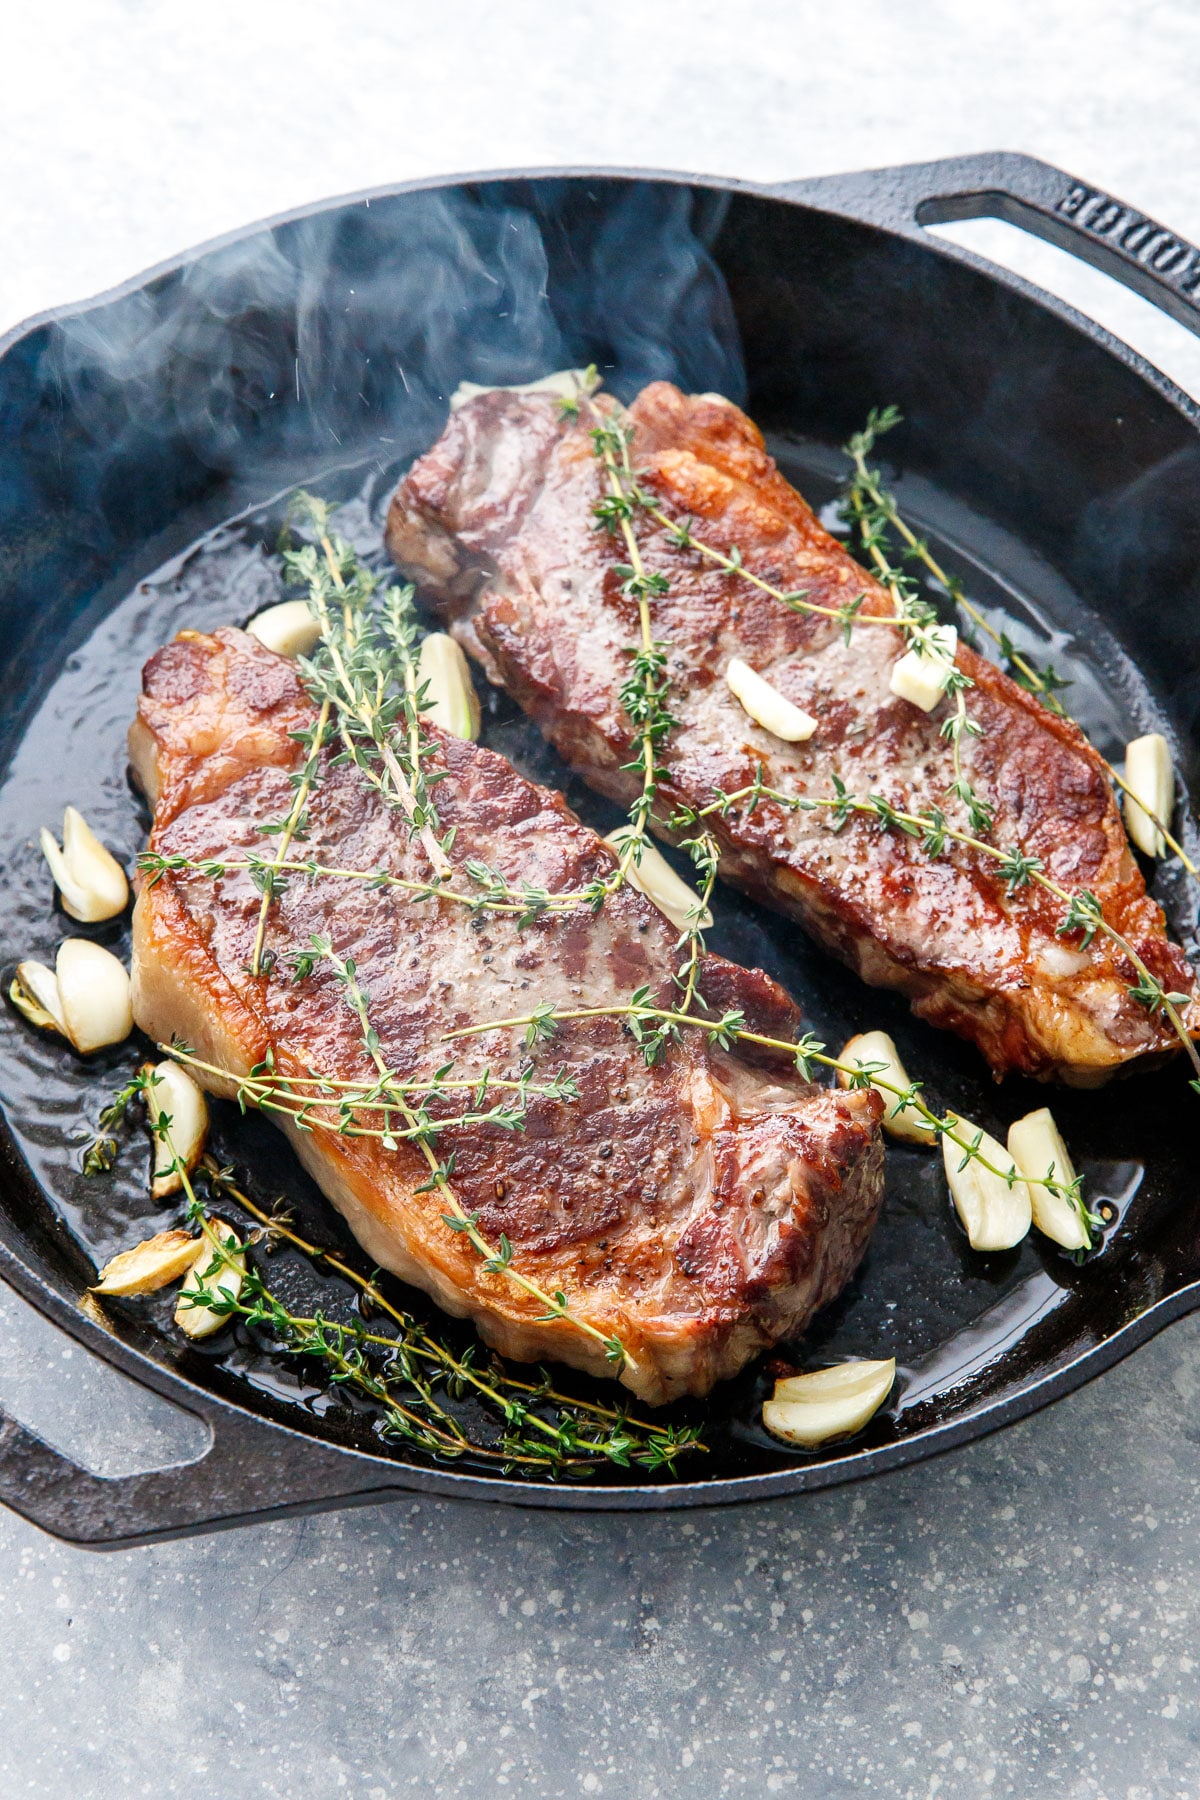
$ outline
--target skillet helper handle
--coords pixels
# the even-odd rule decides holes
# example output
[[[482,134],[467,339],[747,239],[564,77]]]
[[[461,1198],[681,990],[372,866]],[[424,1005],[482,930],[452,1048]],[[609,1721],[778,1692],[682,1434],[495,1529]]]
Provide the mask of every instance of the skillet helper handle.
[[[102,1477],[81,1466],[0,1408],[0,1501],[31,1523],[74,1546],[93,1549],[122,1548],[335,1504],[339,1499],[386,1498],[402,1484],[393,1479],[380,1482],[378,1491],[367,1494],[357,1484],[348,1495],[346,1463],[325,1451],[322,1445],[227,1406],[202,1413],[212,1435],[198,1459],[118,1478]]]
[[[1053,166],[1020,154],[999,151],[779,185],[776,191],[843,215],[919,238],[923,227],[965,219],[985,217],[1002,219],[1077,256],[1144,297],[1193,332],[1200,336],[1200,249],[1125,203]],[[958,249],[967,260],[984,261]]]

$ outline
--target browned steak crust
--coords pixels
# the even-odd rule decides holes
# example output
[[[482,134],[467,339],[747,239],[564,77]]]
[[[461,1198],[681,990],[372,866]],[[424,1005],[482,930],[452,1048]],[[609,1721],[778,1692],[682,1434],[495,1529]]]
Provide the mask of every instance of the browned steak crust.
[[[869,982],[905,992],[918,1015],[976,1042],[998,1075],[1009,1069],[1091,1085],[1133,1059],[1178,1048],[1170,1026],[1127,993],[1137,971],[1101,936],[1088,949],[1057,934],[1063,904],[1034,885],[1010,895],[995,863],[962,846],[933,862],[913,840],[854,816],[836,833],[826,812],[793,813],[766,802],[711,822],[722,843],[722,872],[755,896],[793,917]],[[535,719],[563,756],[601,792],[628,801],[636,784],[633,731],[618,702],[637,619],[614,571],[624,548],[595,527],[592,509],[604,490],[584,419],[569,421],[547,396],[490,393],[463,406],[393,496],[386,533],[393,557],[450,613],[464,642]],[[669,577],[669,592],[654,600],[654,636],[670,646],[671,710],[680,721],[661,752],[668,769],[658,813],[747,787],[761,765],[768,785],[790,795],[830,796],[835,775],[855,794],[878,793],[913,812],[941,806],[954,826],[966,828],[963,807],[947,798],[952,751],[939,732],[946,706],[928,715],[888,691],[892,668],[904,645],[890,625],[859,626],[848,646],[836,622],[799,614],[705,562],[641,515],[637,535],[648,567]],[[975,683],[968,704],[984,735],[963,745],[966,774],[995,809],[994,842],[1035,855],[1066,890],[1091,889],[1108,919],[1167,988],[1195,994],[1193,974],[1144,888],[1102,764],[1083,736],[966,646],[957,661]],[[827,532],[779,473],[754,425],[730,403],[654,383],[633,404],[635,469],[662,509],[726,553],[736,544],[748,565],[777,586],[834,608],[863,592],[865,613],[891,612],[890,598]],[[819,722],[811,741],[787,745],[752,722],[727,689],[723,672],[736,654]]]
[[[638,1365],[622,1378],[650,1403],[702,1392],[804,1322],[843,1287],[862,1255],[881,1200],[882,1157],[876,1097],[828,1091],[803,1082],[789,1064],[721,1052],[702,1031],[686,1031],[660,1067],[648,1068],[620,1021],[602,1018],[562,1025],[556,1038],[527,1053],[521,1031],[499,1030],[460,1044],[457,1073],[513,1075],[529,1057],[541,1082],[564,1070],[578,1082],[578,1101],[532,1099],[523,1133],[476,1125],[446,1129],[438,1154],[455,1153],[454,1191],[493,1241],[507,1233],[519,1267],[548,1290],[564,1289],[575,1314],[623,1342]],[[268,976],[249,975],[259,896],[245,872],[219,879],[183,871],[141,888],[135,912],[134,1003],[138,1025],[162,1041],[178,1033],[208,1061],[243,1074],[272,1051],[279,1070],[370,1081],[372,1066],[335,974],[324,964],[296,985],[286,961],[318,932],[355,961],[387,1062],[400,1078],[426,1076],[450,1057],[442,1034],[462,1025],[523,1014],[545,1001],[567,1008],[620,1005],[643,983],[668,998],[678,962],[675,930],[647,900],[625,887],[601,910],[545,916],[527,927],[444,900],[416,904],[358,882],[294,876],[272,911],[267,944],[276,960]],[[258,825],[286,814],[299,750],[292,736],[314,717],[294,668],[238,630],[183,635],[149,661],[130,748],[156,808],[151,848],[167,856],[231,859],[264,847]],[[372,1257],[475,1323],[488,1341],[518,1359],[549,1357],[608,1374],[600,1346],[567,1321],[538,1322],[541,1306],[483,1264],[464,1238],[447,1228],[418,1149],[287,1127],[296,1149]],[[454,827],[455,886],[469,888],[461,865],[475,857],[509,877],[562,893],[612,869],[611,852],[555,795],[524,780],[500,757],[474,745],[438,737],[447,777],[436,787],[443,826]],[[351,767],[327,765],[311,799],[306,858],[427,881],[421,847]],[[706,957],[699,986],[716,1012],[739,1008],[769,1036],[796,1033],[796,1006],[769,976]]]

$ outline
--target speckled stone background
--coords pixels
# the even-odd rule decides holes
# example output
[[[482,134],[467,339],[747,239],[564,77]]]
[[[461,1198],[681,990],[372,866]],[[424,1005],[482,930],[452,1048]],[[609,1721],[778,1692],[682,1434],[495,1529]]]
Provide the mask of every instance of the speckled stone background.
[[[1137,1800],[1199,1796],[1200,1323],[1183,1322],[1093,1387],[994,1440],[874,1484],[785,1503],[680,1517],[583,1519],[422,1501],[269,1526],[104,1558],[66,1549],[0,1514],[0,1794],[357,1796],[494,1794],[650,1796],[1055,1794]],[[336,0],[63,1],[4,12],[0,122],[0,324],[100,288],[207,235],[310,198],[425,172],[587,162],[712,170],[767,180],[994,147],[1039,153],[1200,239],[1197,109],[1200,9],[1193,3],[865,0],[838,9],[804,0],[640,0],[640,5]],[[174,1416],[97,1371],[10,1296],[0,1293],[0,1400],[103,1473],[146,1467],[185,1448]],[[1200,394],[1200,348],[1185,333],[1066,258],[988,224],[959,229],[1095,312]]]

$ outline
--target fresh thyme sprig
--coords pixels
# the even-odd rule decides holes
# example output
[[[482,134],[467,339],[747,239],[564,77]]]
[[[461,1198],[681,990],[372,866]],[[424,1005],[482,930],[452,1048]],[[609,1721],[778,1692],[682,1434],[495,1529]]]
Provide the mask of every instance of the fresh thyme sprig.
[[[1153,1016],[1162,1010],[1200,1078],[1200,1054],[1177,1009],[1190,1003],[1191,995],[1166,991],[1127,940],[1104,916],[1100,901],[1088,890],[1069,891],[1046,874],[1040,860],[1016,846],[1003,847],[952,827],[938,807],[917,813],[896,806],[881,794],[857,795],[849,792],[838,776],[834,775],[832,796],[796,796],[769,788],[763,781],[761,767],[757,781],[733,793],[720,793],[705,808],[677,810],[674,824],[693,824],[715,813],[725,816],[737,804],[752,809],[765,800],[791,811],[827,811],[836,832],[854,814],[869,816],[881,830],[894,830],[919,841],[922,851],[932,859],[944,855],[948,844],[955,843],[996,863],[1011,896],[1031,883],[1057,898],[1066,909],[1056,929],[1059,935],[1080,935],[1082,948],[1087,948],[1096,934],[1105,937],[1130,963],[1139,979],[1126,990]],[[1200,1080],[1190,1083],[1200,1093]]]
[[[815,1066],[841,1074],[851,1088],[878,1087],[893,1096],[895,1112],[912,1106],[932,1132],[960,1147],[966,1161],[973,1161],[1008,1184],[1029,1179],[1070,1203],[1089,1235],[1103,1225],[1103,1219],[1089,1211],[1082,1199],[1081,1177],[1068,1184],[1054,1179],[1051,1171],[1043,1178],[1018,1176],[1014,1166],[996,1165],[980,1150],[981,1136],[964,1136],[956,1114],[938,1115],[923,1098],[919,1080],[903,1088],[889,1078],[887,1064],[849,1063],[828,1055],[824,1043],[809,1033],[796,1040],[779,1039],[747,1029],[742,1013],[733,1010],[717,1018],[653,1005],[648,988],[640,988],[623,1004],[587,1008],[539,1009],[541,1035],[551,1038],[563,1024],[601,1017],[624,1019],[650,1061],[662,1055],[661,1046],[688,1026],[703,1031],[725,1049],[744,1042],[788,1056],[804,1080],[812,1080]],[[531,1022],[532,1013],[461,1028],[445,1036],[455,1038],[503,1028],[516,1029]]]
[[[968,675],[949,660],[936,641],[937,611],[921,598],[913,582],[892,560],[888,537],[889,513],[879,500],[878,476],[867,462],[878,438],[901,421],[897,408],[873,409],[863,430],[852,435],[845,449],[853,464],[853,474],[843,493],[842,514],[857,532],[859,546],[890,593],[897,616],[916,623],[909,645],[920,655],[928,655],[947,666],[942,691],[953,701],[953,709],[940,728],[940,734],[952,744],[953,776],[948,791],[964,806],[971,831],[981,837],[990,832],[994,822],[995,807],[978,794],[963,768],[962,751],[964,740],[982,735],[982,726],[967,712],[966,693],[975,685]]]
[[[214,1194],[228,1196],[263,1227],[268,1242],[285,1240],[319,1268],[326,1268],[356,1287],[369,1311],[385,1315],[398,1334],[393,1337],[354,1329],[358,1346],[368,1342],[394,1360],[400,1381],[416,1386],[419,1408],[435,1409],[443,1431],[462,1429],[434,1397],[435,1384],[454,1400],[473,1394],[502,1424],[504,1435],[500,1449],[481,1445],[463,1435],[461,1453],[479,1454],[539,1472],[584,1471],[602,1461],[672,1473],[681,1454],[705,1451],[696,1428],[657,1424],[631,1413],[626,1407],[579,1399],[559,1390],[543,1371],[537,1381],[523,1380],[495,1357],[480,1366],[474,1345],[457,1352],[408,1312],[391,1303],[381,1286],[378,1272],[368,1278],[341,1257],[304,1239],[285,1216],[261,1209],[212,1158],[205,1159],[205,1174]],[[537,1410],[539,1406],[552,1409],[549,1418]]]
[[[500,1274],[545,1309],[534,1319],[536,1323],[561,1322],[600,1344],[610,1367],[618,1374],[627,1368],[635,1373],[639,1366],[617,1334],[606,1334],[574,1310],[564,1290],[549,1292],[514,1265],[512,1245],[503,1233],[497,1246],[490,1243],[479,1229],[479,1213],[469,1213],[460,1203],[451,1183],[455,1160],[453,1151],[445,1161],[440,1160],[435,1147],[440,1127],[436,1120],[419,1116],[406,1095],[394,1087],[385,1088],[430,1167],[430,1179],[414,1192],[436,1192],[448,1211],[441,1216],[448,1229],[462,1236],[482,1262],[484,1272]],[[359,982],[354,959],[340,956],[327,938],[320,943],[320,953],[342,988],[344,1000],[359,1022],[364,1046],[384,1080],[389,1075],[378,1035],[369,1015],[369,998]]]
[[[150,1081],[151,1072],[141,1066],[125,1085],[119,1089],[99,1114],[96,1134],[85,1149],[82,1160],[82,1171],[85,1176],[92,1177],[110,1172],[114,1165],[118,1154],[118,1142],[116,1133],[126,1121],[131,1106],[142,1097]]]
[[[235,1099],[243,1111],[250,1106],[288,1118],[300,1129],[311,1132],[321,1130],[345,1137],[378,1139],[386,1150],[405,1140],[435,1139],[444,1130],[484,1124],[517,1131],[523,1127],[531,1097],[567,1103],[578,1098],[577,1082],[563,1071],[550,1082],[534,1082],[527,1067],[516,1077],[497,1077],[490,1068],[475,1076],[452,1077],[453,1064],[445,1064],[426,1080],[402,1080],[387,1069],[372,1083],[361,1083],[311,1072],[300,1076],[280,1071],[272,1054],[240,1079],[218,1065],[198,1056],[187,1045],[160,1043],[162,1052],[196,1074],[236,1082]],[[471,1105],[457,1112],[431,1112],[431,1108],[456,1094],[468,1093]],[[487,1105],[491,1092],[512,1096]]]
[[[318,541],[282,553],[289,580],[306,588],[309,601],[321,625],[321,639],[312,657],[299,663],[309,693],[336,713],[339,734],[346,754],[385,801],[407,815],[412,834],[418,838],[435,873],[443,879],[451,873],[445,844],[436,837],[438,819],[431,789],[445,771],[428,772],[425,765],[436,749],[435,740],[421,730],[420,714],[427,706],[416,680],[415,652],[419,633],[412,607],[413,587],[390,586],[378,595],[379,581],[345,541],[330,534],[328,503],[302,492],[293,501],[293,516],[310,521]]]
[[[862,457],[856,460],[850,491],[860,495],[863,511],[874,516],[880,533],[892,528],[903,541],[907,557],[920,562],[949,598],[997,647],[1009,675],[1059,717],[1071,718],[1057,696],[1072,685],[1049,664],[1039,668],[1032,658],[1016,649],[1007,633],[997,630],[982,611],[968,599],[959,580],[949,574],[902,517],[893,495],[884,487],[879,471],[865,462],[877,438],[900,423],[901,416],[895,407],[874,414],[867,430],[861,435]],[[1162,820],[1129,787],[1122,775],[1106,758],[1100,757],[1110,779],[1121,792],[1135,800],[1161,835],[1165,843],[1191,876],[1200,880],[1200,869],[1170,830],[1169,821]]]

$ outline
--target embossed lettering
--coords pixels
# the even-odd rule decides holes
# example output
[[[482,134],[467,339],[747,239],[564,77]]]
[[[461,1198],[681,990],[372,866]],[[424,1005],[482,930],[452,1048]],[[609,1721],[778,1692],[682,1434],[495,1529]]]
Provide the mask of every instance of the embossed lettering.
[[[1147,259],[1152,267],[1162,274],[1179,275],[1186,269],[1196,254],[1191,247],[1168,235]]]
[[[1120,242],[1127,251],[1143,260],[1148,260],[1154,247],[1167,237],[1165,231],[1151,220],[1144,218],[1136,218],[1121,234]]]
[[[1098,209],[1094,211],[1086,221],[1087,229],[1098,235],[1108,235],[1119,221],[1126,216],[1125,208],[1116,200],[1104,199]]]
[[[1075,216],[1087,202],[1097,197],[1096,191],[1080,183],[1074,183],[1059,203],[1056,210],[1068,216]]]

